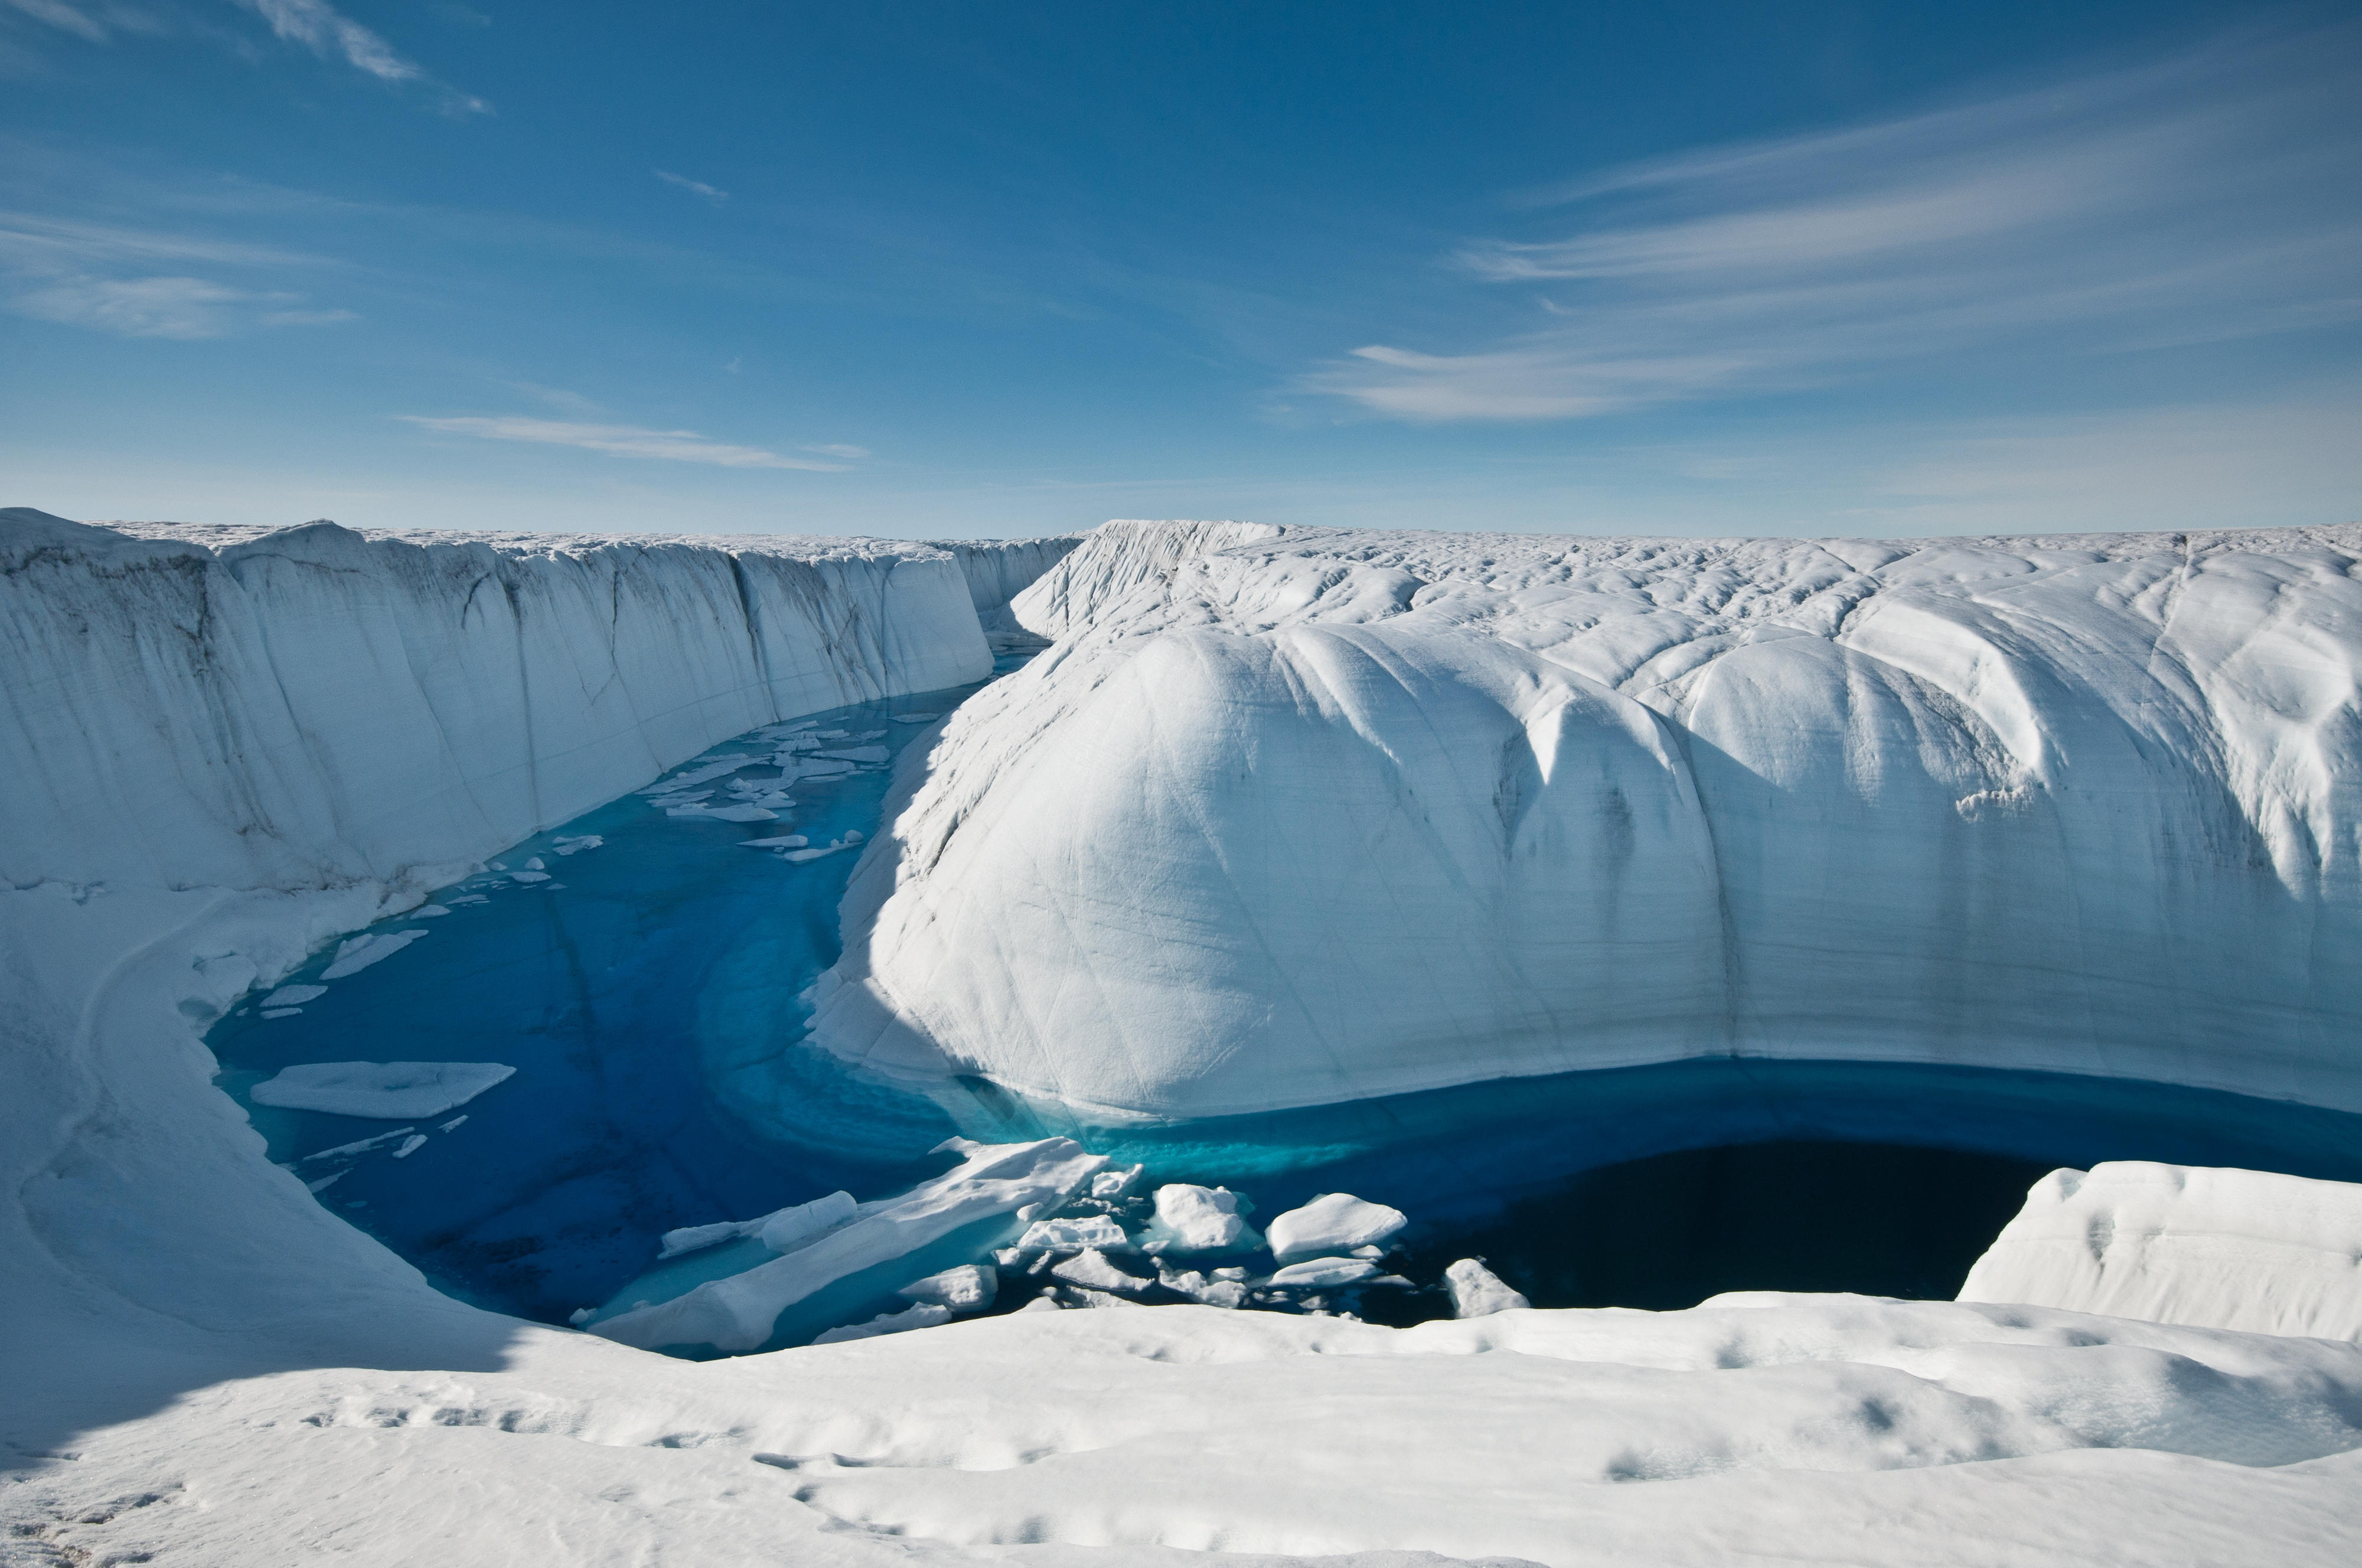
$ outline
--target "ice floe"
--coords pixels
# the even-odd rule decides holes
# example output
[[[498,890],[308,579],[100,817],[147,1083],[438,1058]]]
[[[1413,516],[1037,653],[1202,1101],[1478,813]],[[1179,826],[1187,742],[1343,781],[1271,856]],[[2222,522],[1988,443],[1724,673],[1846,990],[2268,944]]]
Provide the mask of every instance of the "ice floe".
[[[1341,1193],[1322,1195],[1305,1205],[1272,1219],[1266,1229],[1267,1241],[1276,1260],[1283,1264],[1331,1253],[1341,1253],[1388,1241],[1404,1228],[1408,1220],[1400,1210]]]
[[[337,1062],[291,1066],[248,1091],[254,1103],[364,1118],[406,1120],[435,1117],[469,1101],[514,1075],[514,1067],[492,1063],[403,1062]]]
[[[1054,1138],[1025,1143],[988,1145],[955,1139],[944,1146],[963,1156],[959,1166],[896,1198],[862,1205],[857,1218],[767,1263],[718,1280],[703,1282],[681,1296],[589,1323],[593,1333],[645,1348],[707,1345],[724,1352],[752,1351],[768,1340],[780,1312],[838,1279],[911,1253],[953,1232],[1041,1202],[1056,1203],[1084,1186],[1108,1161],[1068,1139]]]
[[[408,944],[430,933],[424,930],[370,933],[342,941],[331,964],[322,972],[320,978],[332,981],[351,976],[402,951]],[[521,880],[544,879],[539,873],[521,872],[510,874]]]
[[[993,1305],[999,1287],[998,1271],[991,1265],[964,1264],[926,1276],[900,1288],[896,1294],[907,1299],[943,1307],[956,1314],[985,1310]]]
[[[1509,1309],[1529,1307],[1528,1297],[1507,1286],[1478,1259],[1462,1258],[1447,1266],[1444,1277],[1456,1319],[1477,1318]]]

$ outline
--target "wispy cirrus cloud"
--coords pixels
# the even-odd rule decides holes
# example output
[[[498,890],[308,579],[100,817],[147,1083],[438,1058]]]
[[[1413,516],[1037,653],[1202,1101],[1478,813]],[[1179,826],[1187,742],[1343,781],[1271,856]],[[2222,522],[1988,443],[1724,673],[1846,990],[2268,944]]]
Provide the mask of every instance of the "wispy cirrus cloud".
[[[661,181],[696,195],[717,206],[730,200],[730,193],[705,182],[698,181],[667,171],[657,170],[655,174]]]
[[[299,294],[243,291],[193,276],[156,276],[132,279],[72,278],[16,294],[8,302],[11,310],[27,316],[110,332],[121,336],[192,340],[226,337],[248,323],[267,326],[331,325],[358,318],[352,311],[301,308]]]
[[[0,211],[0,280],[6,287],[6,308],[20,315],[125,336],[190,340],[219,337],[256,327],[329,325],[358,319],[350,310],[313,306],[304,293],[283,288],[240,286],[214,278],[153,269],[206,267],[267,282],[288,270],[323,265],[321,259],[288,250],[185,233]]]
[[[1529,293],[1536,326],[1476,346],[1371,344],[1304,377],[1300,385],[1403,420],[1567,419],[1684,400],[1795,389],[1893,370],[1908,362],[2035,344],[2081,353],[2252,337],[2362,319],[2354,260],[2362,235],[2362,125],[2349,109],[2362,95],[2362,28],[2347,26],[2295,39],[2225,43],[2178,59],[1873,125],[1697,152],[1629,166],[1517,199],[1543,233],[1470,241],[1450,259],[1462,279]]]
[[[844,471],[847,464],[783,455],[767,449],[714,442],[697,432],[560,421],[521,416],[400,416],[404,421],[433,431],[491,439],[574,447],[618,456],[686,462],[733,469],[763,469]],[[810,449],[849,458],[867,455],[859,447],[833,447]]]
[[[380,34],[339,12],[325,0],[237,0],[237,4],[261,17],[278,38],[305,46],[321,58],[339,58],[357,70],[389,83],[425,83],[439,89],[446,110],[461,114],[490,113],[490,106],[482,100],[435,81],[422,67],[402,55]]]

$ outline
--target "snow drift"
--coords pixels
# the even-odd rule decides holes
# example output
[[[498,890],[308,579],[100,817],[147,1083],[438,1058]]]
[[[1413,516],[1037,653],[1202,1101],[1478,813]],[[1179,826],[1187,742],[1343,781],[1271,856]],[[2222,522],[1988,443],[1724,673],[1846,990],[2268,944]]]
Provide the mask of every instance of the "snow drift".
[[[1927,1062],[2115,1075],[2362,1110],[2362,529],[1928,542],[1594,540],[1109,524],[1012,603],[1019,620],[1060,640],[1028,668],[964,707],[847,891],[844,958],[822,982],[818,1034],[844,1055],[922,1078],[966,1074],[1111,1118],[1205,1116],[1321,1103],[1495,1078],[1719,1054]]]

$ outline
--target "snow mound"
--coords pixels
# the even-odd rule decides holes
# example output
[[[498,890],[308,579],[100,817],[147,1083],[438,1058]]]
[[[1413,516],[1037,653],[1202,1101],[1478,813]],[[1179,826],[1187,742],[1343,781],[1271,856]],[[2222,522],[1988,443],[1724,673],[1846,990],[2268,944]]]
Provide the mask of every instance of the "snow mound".
[[[514,1067],[496,1063],[340,1062],[292,1066],[253,1087],[248,1097],[257,1104],[381,1120],[423,1120],[437,1116],[466,1103],[514,1074]]]
[[[2362,1342],[2362,1186],[2244,1170],[2185,1167],[2142,1162],[2119,1162],[2050,1173],[2029,1191],[2025,1204],[1971,1270],[1958,1297],[1964,1302],[2021,1302],[2159,1322]]]

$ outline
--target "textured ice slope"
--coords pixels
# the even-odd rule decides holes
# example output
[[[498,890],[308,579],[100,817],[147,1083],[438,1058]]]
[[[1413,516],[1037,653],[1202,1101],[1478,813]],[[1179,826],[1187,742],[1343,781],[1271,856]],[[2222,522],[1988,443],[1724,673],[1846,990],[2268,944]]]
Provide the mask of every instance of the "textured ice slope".
[[[820,1032],[844,1054],[922,1076],[979,1073],[1020,1092],[1117,1115],[1199,1116],[1320,1103],[1475,1080],[1720,1053],[1926,1061],[2126,1076],[2362,1109],[2362,529],[1928,542],[1597,540],[1121,523],[1101,529],[1012,605],[1054,647],[965,707],[847,893],[845,957],[824,982]]]

